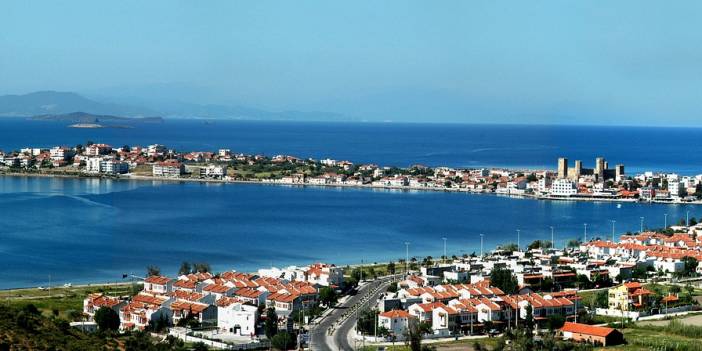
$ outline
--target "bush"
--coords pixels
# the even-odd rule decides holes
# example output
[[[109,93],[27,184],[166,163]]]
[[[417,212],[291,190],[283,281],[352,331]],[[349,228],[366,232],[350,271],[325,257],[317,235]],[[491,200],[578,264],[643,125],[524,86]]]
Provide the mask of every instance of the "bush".
[[[100,331],[116,331],[119,329],[120,321],[119,316],[113,309],[106,307],[102,307],[95,312],[94,319]]]
[[[297,344],[296,339],[296,335],[292,334],[288,334],[288,333],[284,331],[276,334],[271,340],[271,345],[274,349],[279,350],[287,350],[295,348],[296,344]]]

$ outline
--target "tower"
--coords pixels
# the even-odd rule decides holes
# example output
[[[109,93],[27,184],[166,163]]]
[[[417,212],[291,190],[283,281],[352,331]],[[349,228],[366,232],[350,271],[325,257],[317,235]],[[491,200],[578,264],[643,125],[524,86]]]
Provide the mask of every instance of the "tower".
[[[617,164],[615,167],[615,177],[616,181],[621,181],[625,173],[623,164]]]
[[[558,161],[558,169],[557,167],[558,178],[563,179],[563,178],[567,178],[568,174],[568,162],[567,158],[559,158]]]
[[[595,172],[594,172],[596,176],[598,181],[603,181],[604,177],[605,163],[605,161],[603,157],[598,157],[596,158],[595,167]]]
[[[582,174],[582,161],[580,160],[576,160],[574,170],[573,177],[576,182],[580,177]]]

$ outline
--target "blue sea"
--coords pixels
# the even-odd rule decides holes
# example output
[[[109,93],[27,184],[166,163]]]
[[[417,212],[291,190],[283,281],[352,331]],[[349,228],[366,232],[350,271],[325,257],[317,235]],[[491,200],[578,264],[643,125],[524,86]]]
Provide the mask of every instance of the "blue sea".
[[[0,288],[44,285],[49,284],[119,281],[123,273],[142,275],[147,265],[158,265],[166,274],[174,274],[181,261],[206,261],[216,270],[253,270],[262,267],[325,261],[340,264],[388,261],[404,257],[406,241],[410,243],[410,256],[441,256],[446,236],[449,254],[469,253],[480,249],[479,233],[485,233],[485,249],[517,240],[516,230],[520,228],[522,246],[535,239],[550,239],[550,225],[555,227],[557,243],[583,236],[583,223],[588,223],[588,236],[610,237],[614,219],[616,233],[638,230],[641,216],[648,227],[662,227],[666,212],[670,223],[687,215],[702,217],[702,207],[666,205],[622,204],[579,202],[552,202],[494,196],[451,193],[230,184],[212,184],[0,176]],[[601,154],[613,163],[625,163],[628,170],[674,170],[684,174],[702,173],[701,129],[532,126],[260,122],[238,121],[206,123],[200,121],[180,120],[128,129],[71,129],[60,123],[0,118],[0,149],[9,150],[32,146],[75,145],[89,140],[117,145],[161,143],[183,150],[230,148],[236,152],[292,155],[319,158],[325,157],[400,166],[417,163],[463,167],[503,166],[553,169],[556,157],[563,155],[586,162]]]

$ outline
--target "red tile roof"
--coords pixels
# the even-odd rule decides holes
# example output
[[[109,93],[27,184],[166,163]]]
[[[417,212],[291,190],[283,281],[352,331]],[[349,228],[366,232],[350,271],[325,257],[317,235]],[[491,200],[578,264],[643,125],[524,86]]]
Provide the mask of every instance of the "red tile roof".
[[[595,326],[577,323],[569,322],[565,322],[564,326],[560,330],[565,332],[569,332],[581,334],[590,335],[601,337],[605,337],[612,333],[615,329],[611,328]]]

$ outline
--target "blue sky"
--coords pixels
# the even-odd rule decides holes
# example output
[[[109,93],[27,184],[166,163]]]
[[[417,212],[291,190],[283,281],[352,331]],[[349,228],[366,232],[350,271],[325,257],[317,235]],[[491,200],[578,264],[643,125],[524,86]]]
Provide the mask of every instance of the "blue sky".
[[[558,123],[660,125],[702,125],[702,1],[619,1],[615,2],[569,1],[292,1],[3,1],[0,5],[0,94],[48,90],[72,91],[103,97],[243,105],[273,110],[313,110],[337,112],[367,120],[526,123]]]

